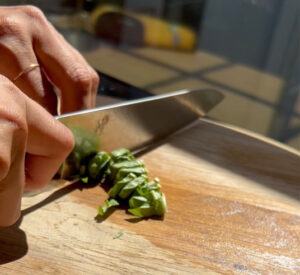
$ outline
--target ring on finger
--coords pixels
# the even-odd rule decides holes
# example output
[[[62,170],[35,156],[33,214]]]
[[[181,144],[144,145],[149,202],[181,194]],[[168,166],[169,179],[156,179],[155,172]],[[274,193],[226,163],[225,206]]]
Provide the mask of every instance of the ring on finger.
[[[26,74],[35,69],[39,67],[41,67],[39,66],[41,65],[35,63],[31,64],[17,75],[17,76],[13,78],[13,82],[16,82],[22,75]]]

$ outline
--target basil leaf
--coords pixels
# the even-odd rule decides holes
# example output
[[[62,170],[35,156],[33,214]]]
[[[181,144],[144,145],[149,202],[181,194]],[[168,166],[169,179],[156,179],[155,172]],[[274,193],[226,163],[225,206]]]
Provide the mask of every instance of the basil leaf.
[[[88,177],[82,177],[84,178],[80,178],[81,182],[86,183],[88,183],[89,179]]]
[[[104,206],[101,207],[101,205],[98,209],[98,214],[102,216],[106,213],[108,209],[112,207],[117,206],[119,205],[118,201],[117,201],[114,199],[108,199],[110,200],[105,200]]]
[[[119,181],[115,183],[113,187],[108,191],[108,195],[113,198],[115,198],[119,193],[122,188],[131,181],[136,178],[136,175],[132,173],[126,176],[126,177]]]
[[[125,161],[114,163],[111,165],[110,166],[111,174],[111,178],[114,179],[117,173],[120,169],[126,169],[140,167],[144,167],[143,163],[141,161],[135,160],[131,160],[129,161]]]
[[[123,168],[119,170],[115,178],[116,181],[117,179],[117,181],[121,179],[127,175],[127,174],[132,173],[138,176],[143,174],[147,175],[148,173],[148,171],[143,167],[136,167],[134,168]]]
[[[159,191],[161,187],[159,183],[159,179],[157,178],[154,179],[154,180],[150,182],[146,182],[143,184],[137,187],[137,188],[134,194],[135,195],[143,196],[149,199],[151,198],[150,193],[152,190],[157,191]]]
[[[153,207],[152,207],[147,203],[146,203],[141,206],[137,208],[130,209],[127,211],[134,215],[142,218],[145,217],[149,217],[154,215],[154,211]]]
[[[116,150],[112,152],[111,153],[111,157],[113,161],[114,162],[118,161],[121,157],[126,156],[130,157],[130,158],[134,159],[134,158],[129,150],[124,148],[123,148]]]
[[[123,187],[119,194],[119,197],[123,199],[127,198],[137,187],[137,186],[141,184],[147,180],[147,176],[143,175],[141,176],[136,178],[132,180]]]
[[[118,239],[119,238],[123,235],[123,231],[119,231],[113,238],[114,239]]]
[[[141,196],[132,196],[129,200],[129,207],[132,208],[137,208],[141,206],[142,205],[147,202],[147,199],[145,197]]]
[[[163,193],[159,193],[155,191],[151,191],[152,199],[153,199],[151,205],[153,206],[155,215],[157,215],[161,216],[165,214],[167,210],[166,201],[165,197]]]
[[[110,160],[110,155],[105,152],[99,152],[89,161],[88,168],[88,173],[91,178],[95,179],[99,178],[103,175],[104,171],[108,165]]]

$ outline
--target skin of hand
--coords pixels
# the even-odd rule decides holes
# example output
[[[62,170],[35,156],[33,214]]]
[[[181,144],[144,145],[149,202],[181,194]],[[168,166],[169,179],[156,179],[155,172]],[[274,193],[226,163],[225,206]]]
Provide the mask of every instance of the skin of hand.
[[[8,226],[16,222],[20,215],[21,196],[24,190],[29,190],[41,188],[49,182],[61,164],[71,151],[74,145],[74,139],[70,130],[58,121],[41,106],[27,96],[8,79],[0,74],[0,89],[1,93],[0,100],[0,226]]]
[[[91,68],[80,54],[73,47],[72,48],[47,20],[43,13],[37,8],[33,6],[15,6],[13,7],[0,7],[0,73],[12,81],[20,72],[25,70],[31,64],[37,63],[41,66],[36,68],[17,79],[14,83],[19,89],[32,99],[40,104],[52,114],[57,114],[57,96],[53,86],[58,90],[59,94],[61,108],[59,112],[63,113],[94,107],[99,81],[98,74]]]
[[[47,20],[44,15],[38,8],[31,6],[16,6],[14,7],[0,7],[0,145],[0,227],[11,225],[16,222],[20,215],[21,198],[23,191],[41,188],[49,182],[58,169],[60,165],[72,150],[74,145],[74,139],[72,133],[62,124],[53,118],[52,114],[69,112],[94,107],[99,82],[99,78],[96,72],[89,66],[81,55],[67,43],[64,39]],[[15,77],[21,72],[27,69],[31,64],[39,64],[39,67],[24,74],[14,81]],[[60,100],[60,110],[57,109],[58,95]]]

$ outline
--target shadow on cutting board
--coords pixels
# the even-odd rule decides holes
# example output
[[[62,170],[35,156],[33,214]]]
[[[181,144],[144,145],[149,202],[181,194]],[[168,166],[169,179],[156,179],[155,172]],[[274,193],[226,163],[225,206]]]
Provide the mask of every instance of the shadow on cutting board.
[[[9,227],[5,228],[0,228],[0,265],[2,265],[16,260],[21,258],[27,254],[28,248],[26,236],[25,232],[20,229],[19,227],[22,221],[22,215],[21,218],[13,225]]]
[[[50,195],[46,198],[38,203],[31,206],[23,210],[22,210],[20,219],[13,225],[9,227],[4,228],[0,228],[0,265],[6,264],[17,260],[25,256],[28,251],[28,247],[26,235],[24,231],[20,227],[23,217],[60,198],[76,190],[79,190],[96,187],[99,183],[84,185],[78,181],[76,181],[62,188],[57,190]],[[96,222],[102,222],[108,218],[116,209],[110,209],[107,214],[103,217],[96,216]],[[125,208],[121,206],[117,209]]]
[[[22,211],[22,216],[23,216],[27,215],[36,210],[64,196],[77,189],[81,190],[84,188],[86,188],[78,181],[76,181],[62,188],[57,190],[50,195],[46,198],[38,203],[31,206],[23,210]],[[95,187],[93,186],[87,185],[89,186],[87,187]]]
[[[300,154],[293,150],[289,150],[282,146],[271,140],[254,136],[242,130],[241,131],[209,121],[204,120],[200,120],[198,124],[194,127],[177,135],[174,139],[170,138],[169,143],[173,146],[197,156],[198,157],[241,176],[248,178],[268,188],[279,192],[299,201],[300,201],[300,175],[299,171],[300,159]]]
[[[76,181],[56,191],[49,196],[47,198],[36,204],[23,210],[22,210],[20,219],[13,225],[9,227],[4,228],[0,228],[0,265],[15,261],[23,257],[27,254],[28,248],[27,240],[25,232],[19,228],[22,222],[24,216],[29,214],[34,211],[64,196],[77,189],[81,190],[87,188],[93,188],[98,184],[95,184],[84,186],[78,181]]]

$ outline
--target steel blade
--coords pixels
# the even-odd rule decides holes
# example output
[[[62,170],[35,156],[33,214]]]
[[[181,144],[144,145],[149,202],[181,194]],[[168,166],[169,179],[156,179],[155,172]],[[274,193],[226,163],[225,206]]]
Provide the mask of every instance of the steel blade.
[[[141,149],[148,145],[156,142],[168,136],[204,115],[215,106],[223,99],[223,95],[219,91],[206,89],[193,91],[183,90],[157,96],[148,97],[143,99],[128,101],[121,103],[63,115],[57,117],[57,119],[69,127],[79,127],[85,131],[97,135],[100,141],[101,150],[110,152],[113,150],[124,147],[134,151]]]

